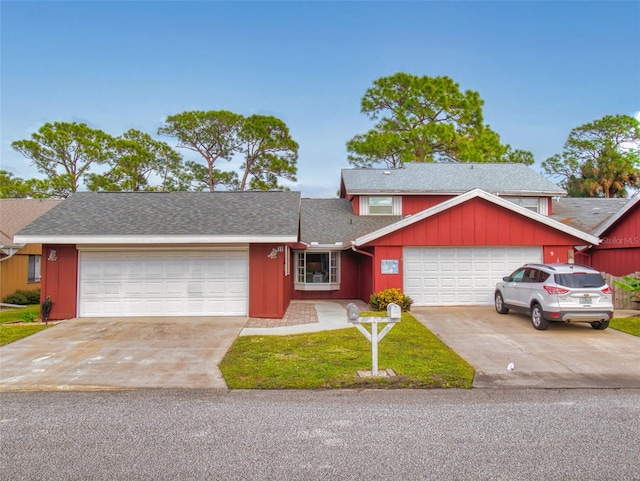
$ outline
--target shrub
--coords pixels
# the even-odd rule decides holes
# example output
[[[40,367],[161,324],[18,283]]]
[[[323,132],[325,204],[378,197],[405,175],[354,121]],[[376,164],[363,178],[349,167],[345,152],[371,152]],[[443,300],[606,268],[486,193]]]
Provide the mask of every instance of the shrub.
[[[613,280],[614,284],[622,289],[631,293],[631,294],[627,297],[635,302],[640,302],[640,279],[629,276],[623,276],[621,281]]]
[[[398,288],[390,288],[374,293],[370,297],[370,301],[369,303],[372,309],[378,311],[385,311],[390,303],[394,303],[400,306],[403,311],[409,310],[410,306],[413,302],[411,298],[407,296]]]
[[[30,312],[23,312],[21,316],[22,321],[27,323],[32,322],[33,322],[36,320],[36,316],[34,313]]]
[[[5,297],[2,302],[9,304],[24,305],[31,305],[40,303],[40,289],[33,290],[18,290],[12,294]]]

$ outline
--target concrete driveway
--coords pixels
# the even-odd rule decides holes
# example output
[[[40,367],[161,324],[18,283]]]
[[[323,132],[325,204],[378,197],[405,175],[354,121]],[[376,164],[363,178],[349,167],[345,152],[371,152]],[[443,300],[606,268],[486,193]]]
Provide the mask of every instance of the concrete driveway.
[[[474,387],[594,388],[640,388],[640,338],[629,335],[609,328],[603,331],[593,330],[589,324],[575,324],[553,323],[547,331],[536,331],[527,316],[514,313],[499,315],[492,306],[469,306],[465,307],[415,307],[410,311],[414,316],[475,368]],[[507,365],[514,363],[514,369],[508,372]]]
[[[171,388],[227,388],[226,384],[217,366],[247,321],[246,317],[174,317],[168,318],[92,318],[72,319],[28,337],[0,348],[0,391],[138,388],[166,387]]]

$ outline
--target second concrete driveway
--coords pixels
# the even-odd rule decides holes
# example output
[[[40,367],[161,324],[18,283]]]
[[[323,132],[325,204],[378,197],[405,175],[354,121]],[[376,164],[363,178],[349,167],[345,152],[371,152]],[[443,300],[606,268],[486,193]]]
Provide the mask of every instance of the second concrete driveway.
[[[412,307],[412,314],[476,369],[474,387],[504,387],[571,388],[640,388],[640,338],[611,329],[600,331],[592,329],[589,324],[575,324],[553,323],[547,331],[538,331],[534,329],[528,317],[518,314],[498,315],[492,307],[478,306],[462,307]],[[509,371],[507,365],[514,363],[514,369]]]
[[[169,387],[174,388],[227,388],[226,384],[217,366],[248,320],[244,317],[200,317],[172,318],[131,318],[71,319],[31,336],[0,348],[0,390],[53,390]]]

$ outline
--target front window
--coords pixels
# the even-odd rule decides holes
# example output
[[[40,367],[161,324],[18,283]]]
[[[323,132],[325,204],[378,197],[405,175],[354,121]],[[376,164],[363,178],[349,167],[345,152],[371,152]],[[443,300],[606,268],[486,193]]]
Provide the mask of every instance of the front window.
[[[340,252],[313,252],[301,251],[296,253],[296,264],[297,270],[296,285],[296,289],[301,290],[335,290],[339,289],[340,276],[339,267]]]
[[[41,255],[29,255],[28,260],[28,282],[40,282],[41,278]]]

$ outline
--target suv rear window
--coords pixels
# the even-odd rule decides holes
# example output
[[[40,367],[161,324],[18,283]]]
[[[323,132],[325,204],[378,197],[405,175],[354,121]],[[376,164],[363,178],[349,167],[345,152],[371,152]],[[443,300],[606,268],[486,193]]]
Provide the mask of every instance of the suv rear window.
[[[605,282],[601,275],[597,273],[568,273],[566,274],[554,274],[555,282],[560,285],[571,288],[585,288],[600,287],[605,285]]]

